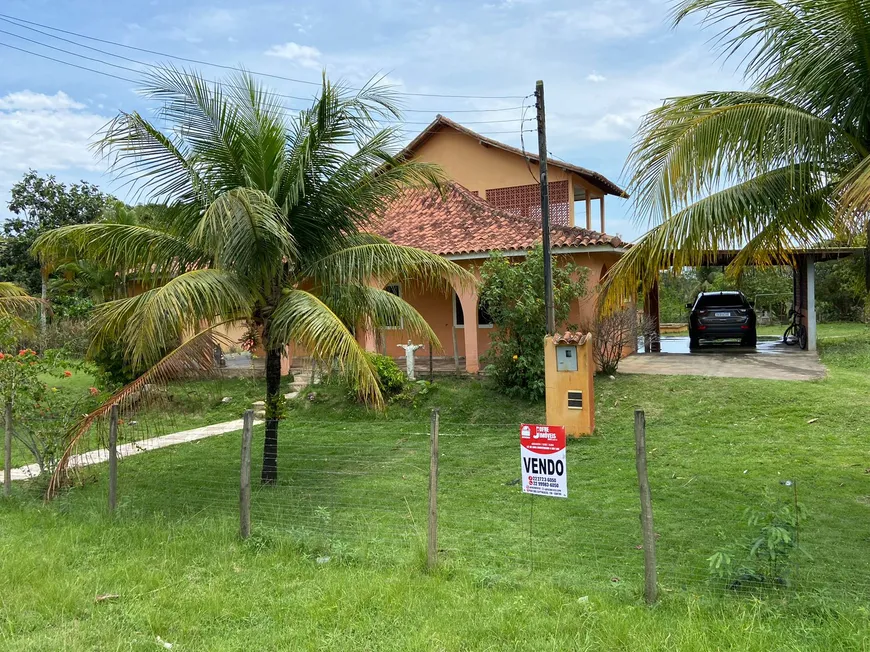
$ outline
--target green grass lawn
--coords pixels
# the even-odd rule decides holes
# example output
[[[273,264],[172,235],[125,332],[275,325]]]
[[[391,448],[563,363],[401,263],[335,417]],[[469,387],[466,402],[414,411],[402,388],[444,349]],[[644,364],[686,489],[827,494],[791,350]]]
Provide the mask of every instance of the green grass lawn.
[[[254,489],[254,536],[246,542],[237,541],[239,433],[133,457],[120,463],[120,509],[113,520],[105,514],[105,469],[86,472],[82,483],[46,507],[25,486],[0,507],[0,577],[4,577],[0,636],[5,650],[156,649],[158,635],[179,650],[305,649],[443,650],[695,650],[866,649],[870,642],[866,602],[870,585],[870,495],[867,416],[870,412],[870,334],[823,332],[822,355],[831,372],[824,381],[802,382],[620,375],[596,380],[597,435],[568,443],[569,499],[530,498],[519,492],[518,423],[543,421],[543,406],[504,398],[479,381],[443,379],[422,395],[392,405],[385,417],[348,403],[341,387],[318,387],[314,400],[294,400],[281,430],[279,486]],[[799,535],[809,554],[793,568],[793,587],[751,595],[716,590],[707,579],[706,558],[751,534],[742,513],[769,493],[779,505],[793,498],[785,479],[795,480],[806,512]],[[633,408],[647,413],[649,461],[658,542],[661,603],[649,610],[641,602],[642,561],[633,452]],[[441,568],[431,575],[423,569],[430,408],[442,408],[439,513]],[[258,386],[191,387],[170,390],[173,418],[182,423],[200,413],[220,420],[239,416],[244,401],[220,404],[216,394],[256,395]],[[255,453],[262,450],[262,428],[255,431]],[[94,601],[103,594],[118,594],[118,599]]]

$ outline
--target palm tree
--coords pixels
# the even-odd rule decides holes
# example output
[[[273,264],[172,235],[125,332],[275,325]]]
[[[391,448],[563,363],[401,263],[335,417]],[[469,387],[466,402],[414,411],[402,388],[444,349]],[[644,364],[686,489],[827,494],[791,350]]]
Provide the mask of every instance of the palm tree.
[[[705,251],[727,248],[741,249],[728,271],[736,274],[748,263],[766,264],[785,256],[796,247],[816,244],[838,233],[857,234],[863,225],[870,230],[867,214],[870,202],[870,4],[865,0],[681,0],[674,9],[674,25],[698,14],[705,25],[718,27],[718,45],[726,57],[741,56],[750,90],[709,92],[669,99],[645,116],[627,162],[638,216],[653,226],[611,270],[608,289],[612,304],[632,295],[640,286],[648,291],[656,281],[659,269],[703,265]]]
[[[312,106],[293,115],[245,72],[216,85],[191,72],[163,67],[149,74],[145,95],[162,103],[158,118],[172,127],[165,132],[137,113],[121,113],[106,128],[96,148],[151,201],[165,204],[160,229],[144,224],[99,223],[64,227],[42,236],[33,248],[44,259],[74,259],[78,256],[111,269],[135,270],[138,281],[150,287],[139,295],[104,303],[96,308],[94,351],[115,341],[124,342],[129,360],[137,367],[176,363],[185,346],[198,356],[204,337],[221,325],[244,320],[260,330],[266,354],[266,432],[261,480],[270,483],[277,479],[278,427],[283,405],[280,383],[281,354],[293,342],[345,375],[368,401],[380,406],[382,399],[375,370],[354,336],[354,328],[363,325],[375,328],[400,321],[412,335],[438,344],[434,333],[414,308],[382,288],[389,282],[408,280],[449,288],[451,281],[469,282],[470,275],[453,263],[422,250],[394,245],[367,231],[368,222],[410,186],[438,183],[438,172],[429,165],[394,158],[400,133],[394,128],[380,129],[377,120],[399,116],[391,91],[372,83],[356,93],[326,80]],[[180,340],[187,340],[178,350],[165,352]]]
[[[0,319],[6,320],[17,321],[23,316],[29,313],[34,313],[42,308],[46,304],[40,299],[29,295],[26,290],[13,283],[9,282],[0,281]]]

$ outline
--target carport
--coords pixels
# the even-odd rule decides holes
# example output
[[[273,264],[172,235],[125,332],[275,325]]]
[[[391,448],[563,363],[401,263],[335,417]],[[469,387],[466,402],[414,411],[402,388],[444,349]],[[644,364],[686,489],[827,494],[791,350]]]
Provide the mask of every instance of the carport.
[[[773,264],[793,267],[793,305],[797,306],[803,323],[807,330],[807,347],[809,351],[815,351],[817,347],[816,324],[815,269],[816,263],[847,257],[863,251],[860,247],[821,247],[796,249],[785,253]],[[644,312],[652,326],[652,335],[644,340],[644,352],[661,353],[661,325],[659,311],[659,290],[657,282],[644,297]],[[704,266],[728,266],[739,253],[739,250],[710,251],[704,258]]]

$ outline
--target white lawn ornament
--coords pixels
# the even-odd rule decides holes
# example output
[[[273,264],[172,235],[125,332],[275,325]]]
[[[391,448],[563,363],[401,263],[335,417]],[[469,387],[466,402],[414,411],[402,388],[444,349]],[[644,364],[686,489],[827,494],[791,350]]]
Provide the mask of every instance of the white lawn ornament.
[[[408,380],[412,381],[416,380],[415,375],[415,353],[417,349],[423,348],[424,344],[413,344],[410,339],[406,345],[396,345],[400,348],[404,349],[406,354],[406,373]]]

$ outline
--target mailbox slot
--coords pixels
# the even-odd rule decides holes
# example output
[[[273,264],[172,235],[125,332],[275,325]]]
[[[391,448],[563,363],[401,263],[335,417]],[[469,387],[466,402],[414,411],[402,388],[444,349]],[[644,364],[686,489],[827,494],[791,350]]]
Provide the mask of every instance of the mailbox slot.
[[[567,407],[570,409],[583,409],[583,392],[578,390],[569,390],[567,393]]]
[[[576,372],[578,369],[577,347],[572,345],[560,345],[556,347],[557,371],[562,372]]]

